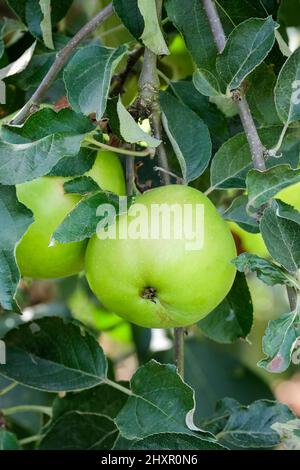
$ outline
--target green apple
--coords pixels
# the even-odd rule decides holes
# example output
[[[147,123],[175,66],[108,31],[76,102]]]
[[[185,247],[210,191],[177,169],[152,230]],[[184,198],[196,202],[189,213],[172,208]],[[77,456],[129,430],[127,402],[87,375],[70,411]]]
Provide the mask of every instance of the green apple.
[[[107,309],[140,326],[152,328],[180,327],[193,324],[211,312],[224,298],[231,288],[235,275],[235,268],[230,262],[236,255],[235,245],[229,229],[209,199],[203,194],[194,188],[178,185],[171,185],[150,190],[139,196],[126,214],[119,216],[116,225],[109,228],[116,231],[116,237],[104,237],[104,228],[90,240],[86,254],[86,273],[91,289]],[[176,217],[170,217],[170,238],[163,237],[158,220],[151,212],[152,208],[162,205],[183,209],[185,204],[191,209],[192,219],[189,226],[184,222],[184,227],[198,234],[203,233],[203,245],[192,250],[186,232],[178,238],[178,228],[182,229],[182,224],[176,225]],[[133,237],[132,227],[137,221],[140,228],[147,226],[149,235],[159,227],[156,236]],[[196,208],[201,207],[204,211],[204,222],[196,225]],[[138,216],[134,214],[140,207],[145,208]]]
[[[268,257],[269,255],[268,251],[261,235],[262,234],[253,234],[246,231],[233,222],[229,222],[228,224],[236,240],[238,252],[244,252],[244,251],[255,254],[262,257]],[[295,207],[300,212],[300,182],[285,188],[276,195],[276,198],[281,200],[286,203]]]
[[[16,250],[17,263],[23,276],[35,278],[59,278],[69,276],[80,272],[84,266],[84,259],[87,242],[85,241],[66,244],[59,244],[49,247],[52,234],[56,228],[81,199],[79,195],[65,194],[63,186],[67,178],[46,176],[21,184],[17,185],[17,195],[19,200],[34,213],[34,221],[28,229],[19,243]],[[113,152],[100,151],[97,156],[93,167],[87,174],[93,178],[102,189],[111,191],[121,195],[125,193],[125,185],[122,167],[117,156]]]

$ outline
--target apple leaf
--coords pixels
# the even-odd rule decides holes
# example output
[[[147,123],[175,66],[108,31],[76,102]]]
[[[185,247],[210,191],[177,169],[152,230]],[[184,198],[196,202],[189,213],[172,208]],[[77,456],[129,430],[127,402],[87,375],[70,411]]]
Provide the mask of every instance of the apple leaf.
[[[26,69],[33,55],[36,45],[36,40],[20,57],[11,63],[0,69],[0,80],[12,76],[21,72]]]
[[[36,37],[40,39],[42,36],[41,23],[43,19],[43,14],[41,9],[41,5],[39,0],[6,0],[9,6],[15,13],[28,27],[31,33]],[[51,2],[51,23],[54,25],[59,21],[65,16],[73,1],[74,0],[61,0],[58,2]]]
[[[129,31],[137,40],[142,36],[145,26],[143,17],[140,12],[138,5],[138,0],[113,0],[114,9],[118,16]]]
[[[248,197],[244,195],[235,198],[230,206],[223,215],[223,219],[236,222],[240,227],[247,231],[251,233],[259,233],[259,225],[255,217],[250,216],[247,211]]]
[[[147,437],[143,439],[134,441],[129,447],[130,450],[156,450],[171,450],[173,451],[182,450],[186,451],[191,450],[224,450],[226,449],[219,444],[204,439],[200,439],[194,436],[173,432],[175,433],[169,433],[157,434]]]
[[[294,350],[298,358],[299,357],[300,337],[300,314],[299,307],[294,311],[281,315],[278,319],[269,321],[268,325],[263,338],[263,351],[266,356],[267,357],[258,363],[258,366],[263,368],[272,373],[280,373],[286,371],[292,360]],[[299,360],[295,363],[299,364]]]
[[[160,145],[161,141],[144,132],[124,106],[121,100],[120,96],[117,105],[117,112],[119,120],[120,126],[120,131],[121,135],[126,142],[131,143],[137,143],[142,141],[146,142],[148,146],[153,147],[157,147]]]
[[[162,365],[152,360],[135,371],[130,383],[132,394],[116,418],[116,424],[124,438],[131,440],[136,439],[141,439],[159,433],[180,433],[202,438],[211,442],[215,442],[212,435],[200,431],[193,425],[187,425],[192,419],[192,414],[195,406],[193,391],[187,384],[185,384],[177,373],[174,365]]]
[[[280,125],[281,122],[277,113],[274,96],[274,89],[276,82],[276,76],[271,66],[264,63],[262,63],[247,77],[247,100],[252,114],[261,126],[271,126]]]
[[[211,185],[212,189],[242,188],[246,188],[246,177],[248,172],[252,167],[252,161],[249,147],[245,133],[238,133],[226,141],[219,149],[214,156],[211,166]],[[299,130],[296,128],[289,130],[284,139],[283,144],[281,149],[282,155],[281,159],[275,158],[269,158],[267,161],[267,167],[271,167],[282,163],[288,163],[292,166],[297,168],[299,157]],[[263,144],[267,149],[275,146],[277,142],[282,130],[280,126],[274,126],[259,129],[258,132]]]
[[[217,53],[216,47],[211,30],[202,3],[198,0],[190,0],[189,2],[180,0],[166,0],[165,5],[168,17],[174,24],[179,31],[183,36],[187,47],[198,67],[207,70],[212,73],[215,71],[215,64]]]
[[[243,253],[232,261],[233,263],[240,272],[244,272],[246,274],[250,272],[257,274],[258,279],[259,279],[266,284],[272,286],[278,284],[282,285],[286,285],[290,287],[297,287],[296,281],[284,270],[282,268],[271,261],[265,259],[253,254],[249,253]]]
[[[226,84],[229,90],[237,89],[248,75],[263,61],[273,46],[275,39],[275,29],[279,26],[270,16],[265,19],[251,18],[238,25],[230,34],[223,52],[218,57],[216,62],[217,70],[223,80]]]
[[[157,13],[156,2],[147,0],[138,0],[138,7],[142,16],[144,20],[144,29],[141,38],[145,46],[157,55],[168,55],[169,51],[161,30]]]
[[[212,146],[209,131],[207,126],[200,117],[180,101],[167,92],[161,92],[160,97],[161,108],[163,113],[162,118],[164,128],[170,140],[180,165],[183,178],[186,182],[190,182],[200,176],[204,172],[208,165],[211,157],[211,152]]]
[[[4,186],[0,185],[0,222],[1,224],[0,239],[0,304],[4,310],[18,311],[19,310],[15,300],[15,294],[20,278],[20,274],[16,262],[14,253],[16,244],[22,237],[33,220],[33,215],[26,207],[17,200],[15,188],[11,186]]]
[[[84,239],[92,237],[97,232],[97,228],[101,222],[105,223],[106,228],[114,224],[116,220],[116,216],[127,211],[133,200],[133,198],[127,198],[124,207],[120,204],[120,198],[116,194],[104,191],[98,191],[90,195],[89,195],[81,200],[71,212],[67,216],[54,232],[52,242],[67,243],[84,240]],[[114,209],[114,213],[107,214],[107,205]],[[98,208],[103,206],[105,210],[100,213],[97,212]]]
[[[210,71],[203,68],[197,68],[193,75],[193,83],[196,88],[202,95],[210,97],[211,96],[217,96],[222,94],[219,83],[215,75]]]
[[[206,317],[198,322],[198,325],[203,333],[212,340],[222,343],[231,343],[241,338],[246,338],[251,330],[253,319],[253,307],[250,292],[244,274],[238,273],[237,274],[235,281],[231,290],[225,299]]]
[[[108,450],[112,448],[118,436],[118,431],[112,419],[100,413],[71,411],[61,417],[52,425],[43,438],[39,446],[39,450],[102,450]]]
[[[202,423],[202,427],[212,432],[217,432],[221,443],[228,446],[229,448],[254,449],[274,447],[280,444],[280,437],[271,426],[276,423],[285,423],[294,418],[293,414],[286,405],[272,401],[266,400],[259,400],[254,402],[248,406],[241,405],[237,401],[227,398],[218,402],[215,415],[206,421]]]
[[[64,189],[65,193],[72,194],[87,195],[95,192],[100,190],[98,189],[100,189],[98,185],[91,177],[85,176],[81,176],[79,177],[65,182],[64,185]]]
[[[123,45],[116,49],[103,47],[96,44],[92,44],[81,48],[76,52],[64,71],[64,80],[67,91],[68,100],[75,111],[88,115],[95,112],[98,121],[101,119],[106,107],[111,79],[115,69],[122,58],[126,54],[127,47]]]
[[[21,447],[16,436],[12,433],[4,429],[0,429],[0,452],[1,450],[8,451],[21,450]]]
[[[5,126],[1,128],[0,153],[0,183],[10,185],[32,180],[40,176],[47,175],[63,157],[74,157],[79,154],[81,142],[86,134],[95,128],[88,119],[69,110],[63,110],[57,114],[51,109],[45,108],[31,116],[21,128],[17,127]],[[11,154],[14,154],[14,159],[11,158]]]
[[[275,95],[275,101],[278,114],[283,123],[289,124],[300,119],[300,106],[299,95],[300,73],[300,48],[297,48],[287,60],[280,71],[274,91]]]
[[[260,224],[260,230],[268,250],[272,257],[285,268],[288,272],[294,272],[298,270],[300,266],[300,220],[297,221],[297,215],[299,220],[300,219],[298,211],[292,209],[287,212],[286,211],[286,205],[282,205],[280,201],[273,200],[271,205],[265,209]],[[285,208],[284,214],[282,212],[282,208]],[[293,212],[296,212],[293,218]],[[293,220],[295,216],[296,220]]]
[[[50,49],[54,49],[54,46],[52,34],[51,8],[51,0],[39,0],[39,4],[43,15],[43,19],[40,24],[41,29],[44,42],[46,47]]]
[[[283,445],[285,450],[300,450],[300,419],[296,419],[283,423],[274,423],[271,428],[279,434],[281,442]]]
[[[253,169],[249,171],[246,180],[248,196],[249,201],[247,205],[254,208],[258,208],[269,201],[269,200],[281,190],[300,181],[300,169],[294,170],[288,165],[277,165],[262,173],[260,171]]]
[[[51,317],[25,324],[7,334],[4,338],[6,349],[7,361],[5,365],[1,365],[0,370],[1,375],[31,387],[51,392],[83,390],[100,384],[106,379],[107,369],[107,362],[99,343],[88,333],[71,323],[66,323],[60,318]]]

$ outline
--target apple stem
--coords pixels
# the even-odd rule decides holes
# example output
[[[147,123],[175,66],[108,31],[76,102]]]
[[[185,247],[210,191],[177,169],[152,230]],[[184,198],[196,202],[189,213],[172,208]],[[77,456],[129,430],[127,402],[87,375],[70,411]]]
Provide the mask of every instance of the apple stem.
[[[184,378],[184,341],[185,329],[183,328],[175,328],[174,331],[174,361],[177,368],[177,371],[179,375],[183,378]]]

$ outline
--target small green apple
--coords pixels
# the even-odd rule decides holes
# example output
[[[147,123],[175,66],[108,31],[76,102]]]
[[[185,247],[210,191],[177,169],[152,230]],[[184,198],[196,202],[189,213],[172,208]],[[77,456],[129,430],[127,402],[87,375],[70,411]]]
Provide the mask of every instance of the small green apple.
[[[28,229],[19,243],[16,250],[17,263],[23,276],[35,278],[59,278],[69,276],[80,272],[84,266],[84,258],[87,241],[64,244],[59,244],[49,247],[51,237],[56,228],[81,199],[79,195],[65,194],[63,186],[68,179],[60,177],[49,177],[45,176],[22,184],[17,185],[17,194],[19,201],[29,208],[34,213],[34,221]],[[121,195],[125,193],[125,185],[122,167],[117,156],[113,152],[99,151],[92,169],[88,173],[99,185],[102,189],[114,192]]]
[[[91,288],[105,307],[135,324],[151,328],[177,327],[190,325],[198,321],[214,309],[224,298],[231,288],[235,275],[235,268],[230,262],[236,255],[235,245],[229,229],[209,199],[195,188],[178,185],[170,185],[151,190],[137,197],[128,214],[120,215],[114,228],[117,235],[115,239],[95,236],[89,242],[86,254],[86,268],[87,278]],[[200,232],[200,226],[196,224],[196,206],[204,208],[203,236],[203,246],[191,251],[186,232],[179,238],[175,236],[178,227],[182,228],[182,224],[176,225],[174,216],[170,225],[171,238],[164,238],[159,228],[159,236],[139,238],[130,237],[131,223],[137,220],[134,213],[141,204],[148,212],[142,211],[139,217],[139,227],[148,226],[148,234],[152,234],[158,226],[157,219],[151,213],[153,206],[164,204],[171,208],[174,204],[183,209],[186,204],[191,208],[192,220],[189,230]]]
[[[234,222],[229,222],[228,224],[232,232],[236,239],[238,251],[243,252],[248,252],[259,256],[264,258],[269,256],[269,254],[261,234],[253,234],[248,232],[244,230]],[[300,182],[285,188],[276,195],[276,198],[281,200],[286,203],[294,207],[300,212]]]

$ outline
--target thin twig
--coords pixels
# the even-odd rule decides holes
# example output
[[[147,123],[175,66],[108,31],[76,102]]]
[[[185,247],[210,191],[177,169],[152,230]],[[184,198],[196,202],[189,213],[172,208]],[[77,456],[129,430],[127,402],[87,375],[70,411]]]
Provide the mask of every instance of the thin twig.
[[[57,55],[55,61],[37,89],[29,100],[11,122],[12,125],[18,125],[22,124],[33,107],[39,104],[39,103],[59,73],[67,62],[78,45],[100,25],[113,14],[113,8],[112,3],[103,9],[81,29],[77,33]]]
[[[135,175],[134,168],[135,161],[134,157],[128,157],[126,160],[126,192],[127,196],[131,196],[133,191],[133,187]]]
[[[251,113],[246,99],[240,91],[238,94],[234,93],[232,95],[238,109],[239,113],[250,148],[254,168],[263,171],[266,169],[264,155],[264,147],[260,139]],[[203,4],[212,32],[215,44],[219,53],[222,53],[226,44],[226,38],[224,30],[220,20],[220,18],[213,0],[203,0]]]
[[[105,150],[112,151],[116,153],[124,155],[141,157],[145,157],[149,156],[152,157],[154,156],[153,151],[154,153],[154,149],[150,148],[146,148],[145,150],[137,151],[127,149],[120,147],[114,147],[104,143],[100,142],[99,142],[90,136],[87,136],[84,142],[88,143],[86,144],[91,144],[97,147],[101,148]],[[85,146],[84,143],[83,146]]]

